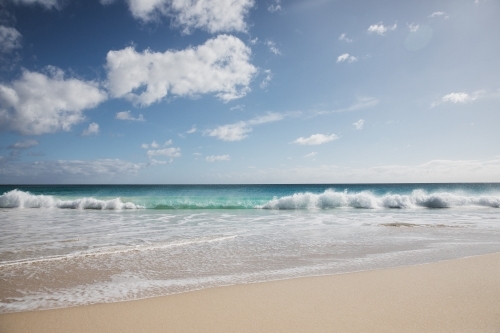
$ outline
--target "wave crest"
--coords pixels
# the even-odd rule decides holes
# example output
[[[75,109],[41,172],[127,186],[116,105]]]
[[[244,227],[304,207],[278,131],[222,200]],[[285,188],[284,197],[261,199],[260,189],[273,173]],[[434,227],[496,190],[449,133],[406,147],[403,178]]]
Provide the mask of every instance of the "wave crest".
[[[310,192],[296,193],[290,196],[286,196],[279,198],[275,198],[258,208],[282,210],[291,209],[324,209],[345,207],[371,209],[378,208],[415,208],[419,207],[432,208],[447,208],[463,206],[483,206],[496,208],[500,208],[500,197],[492,196],[467,196],[444,192],[429,194],[422,190],[414,190],[410,195],[388,194],[381,196],[377,196],[367,191],[357,193],[337,192],[333,190],[326,190],[324,193],[316,194]]]
[[[115,210],[128,209],[136,209],[142,207],[129,202],[123,202],[118,198],[107,200],[101,200],[90,197],[81,198],[73,200],[61,200],[49,195],[36,195],[15,189],[11,191],[7,192],[0,196],[0,208],[52,208],[75,209]]]

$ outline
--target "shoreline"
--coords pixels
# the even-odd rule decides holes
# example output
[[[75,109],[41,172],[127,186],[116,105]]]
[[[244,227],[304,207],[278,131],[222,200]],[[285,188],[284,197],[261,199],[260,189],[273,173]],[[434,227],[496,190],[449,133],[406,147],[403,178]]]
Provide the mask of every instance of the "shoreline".
[[[187,332],[302,332],[306,331],[325,332],[335,330],[346,332],[395,332],[403,330],[407,332],[500,332],[500,253],[488,254],[416,265],[322,276],[316,276],[210,288],[165,296],[120,302],[89,305],[66,308],[0,314],[0,331],[5,332]]]

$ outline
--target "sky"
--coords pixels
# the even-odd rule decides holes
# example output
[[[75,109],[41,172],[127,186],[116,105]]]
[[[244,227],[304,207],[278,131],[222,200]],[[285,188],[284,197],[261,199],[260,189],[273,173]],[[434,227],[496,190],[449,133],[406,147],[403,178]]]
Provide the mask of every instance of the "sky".
[[[0,0],[0,183],[5,184],[103,184],[371,183],[434,182],[500,182],[500,2],[495,0],[352,1],[318,0]]]

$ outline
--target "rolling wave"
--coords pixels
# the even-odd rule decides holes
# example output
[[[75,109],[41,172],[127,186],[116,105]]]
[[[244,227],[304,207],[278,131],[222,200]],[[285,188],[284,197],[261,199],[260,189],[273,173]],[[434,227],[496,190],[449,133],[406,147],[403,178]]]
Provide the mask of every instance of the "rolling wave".
[[[447,192],[441,192],[429,193],[420,189],[414,190],[409,194],[392,194],[376,195],[369,191],[365,191],[350,193],[346,191],[341,192],[330,189],[326,190],[322,193],[301,192],[286,196],[276,197],[269,201],[269,197],[247,198],[221,197],[217,198],[205,197],[165,197],[161,196],[135,199],[130,199],[141,203],[126,201],[119,198],[106,200],[86,197],[70,200],[64,200],[48,195],[36,195],[15,189],[0,196],[0,208],[59,208],[68,209],[119,210],[138,209],[143,208],[159,210],[210,209],[258,209],[281,210],[300,210],[346,208],[375,209],[443,208],[478,206],[500,208],[500,196],[490,195],[466,195]]]
[[[429,194],[422,190],[414,190],[410,195],[390,194],[386,194],[382,196],[377,196],[367,191],[356,193],[338,192],[331,190],[327,190],[320,194],[316,194],[308,192],[295,194],[273,199],[260,208],[267,209],[323,209],[347,207],[356,208],[374,209],[379,208],[415,208],[419,207],[432,208],[447,208],[465,206],[482,206],[500,208],[500,196],[467,196],[444,192]]]
[[[49,195],[34,195],[28,192],[17,190],[13,190],[0,195],[0,208],[54,208],[77,209],[110,210],[132,209],[143,208],[130,202],[123,202],[118,198],[107,200],[101,200],[90,197],[81,198],[73,200],[61,200]]]

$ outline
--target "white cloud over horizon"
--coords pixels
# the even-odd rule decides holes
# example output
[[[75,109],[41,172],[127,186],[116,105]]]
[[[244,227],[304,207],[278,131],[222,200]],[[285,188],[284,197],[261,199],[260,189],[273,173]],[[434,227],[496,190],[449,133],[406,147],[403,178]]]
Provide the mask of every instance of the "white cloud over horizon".
[[[113,97],[123,97],[138,105],[145,106],[161,100],[169,94],[182,97],[213,93],[224,102],[243,97],[249,90],[249,84],[257,70],[249,61],[251,50],[238,38],[226,35],[221,35],[207,41],[202,45],[178,51],[153,52],[149,50],[138,52],[131,46],[118,51],[109,51],[107,57],[108,81],[108,89]],[[138,94],[137,90],[145,87],[145,91]]]
[[[37,135],[59,131],[70,131],[73,125],[80,123],[85,119],[83,111],[95,107],[107,99],[107,94],[101,90],[96,82],[79,80],[74,78],[64,78],[64,72],[57,68],[50,66],[46,68],[47,74],[24,70],[20,78],[15,80],[10,84],[0,84],[0,127],[17,132],[23,135]]]
[[[314,134],[309,137],[300,137],[294,141],[292,142],[294,143],[302,145],[318,145],[333,141],[338,139],[338,136],[334,134],[329,135],[321,134]]]
[[[0,160],[1,165],[0,170],[0,179],[14,179],[18,182],[23,183],[56,183],[59,181],[63,181],[95,183],[97,181],[110,181],[111,177],[120,177],[135,174],[146,165],[116,159],[98,159],[96,160],[55,160],[37,161],[32,163],[20,162],[16,161],[12,162],[3,162]]]
[[[335,183],[339,184],[352,183],[435,183],[458,182],[500,182],[500,158],[491,160],[432,160],[421,164],[411,165],[386,165],[371,167],[353,167],[325,164],[311,167],[299,166],[287,168],[264,168],[253,170],[249,172],[233,172],[226,175],[232,182],[243,183],[270,183],[283,184],[306,183]]]
[[[247,121],[241,121],[236,123],[220,126],[214,129],[204,131],[204,135],[213,137],[217,137],[219,140],[228,141],[240,141],[244,139],[249,135],[246,134],[253,130],[252,126],[257,125],[278,121],[284,119],[285,116],[283,114],[275,113],[270,113],[263,116],[256,117]]]

